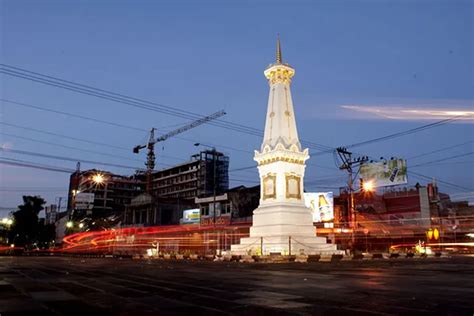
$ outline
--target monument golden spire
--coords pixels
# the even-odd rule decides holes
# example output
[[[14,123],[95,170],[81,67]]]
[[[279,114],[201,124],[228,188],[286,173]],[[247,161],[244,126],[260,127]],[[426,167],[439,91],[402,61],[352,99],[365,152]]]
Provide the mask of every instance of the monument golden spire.
[[[277,45],[276,60],[277,64],[281,64],[282,62],[282,54],[281,52],[280,37],[278,33],[277,38]]]

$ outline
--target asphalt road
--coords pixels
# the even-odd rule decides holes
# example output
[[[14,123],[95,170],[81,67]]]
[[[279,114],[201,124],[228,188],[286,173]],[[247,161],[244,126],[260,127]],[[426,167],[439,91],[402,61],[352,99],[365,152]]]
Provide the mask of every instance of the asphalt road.
[[[474,315],[474,258],[401,260],[377,262],[369,261],[331,263],[289,264],[250,264],[215,262],[181,262],[150,260],[89,259],[61,257],[0,257],[0,315],[166,315],[203,315],[226,314],[249,315],[280,315],[295,314],[308,315],[389,314],[408,315],[417,314],[444,315]]]

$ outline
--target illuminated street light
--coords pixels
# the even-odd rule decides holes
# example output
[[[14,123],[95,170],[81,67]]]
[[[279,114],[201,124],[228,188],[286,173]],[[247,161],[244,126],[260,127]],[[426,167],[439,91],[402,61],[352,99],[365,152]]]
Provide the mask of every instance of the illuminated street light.
[[[363,190],[366,192],[370,192],[374,191],[375,188],[374,183],[373,181],[364,181],[363,186]]]
[[[99,173],[92,176],[92,181],[93,181],[97,184],[101,184],[105,181],[105,177],[101,174]]]
[[[84,226],[83,222],[82,224],[81,222],[79,225],[79,228],[83,228]]]
[[[67,229],[68,228],[72,228],[73,226],[73,222],[72,221],[68,221],[66,224]]]
[[[6,217],[2,219],[1,223],[6,226],[11,226],[13,223],[13,219],[9,218],[6,218]]]

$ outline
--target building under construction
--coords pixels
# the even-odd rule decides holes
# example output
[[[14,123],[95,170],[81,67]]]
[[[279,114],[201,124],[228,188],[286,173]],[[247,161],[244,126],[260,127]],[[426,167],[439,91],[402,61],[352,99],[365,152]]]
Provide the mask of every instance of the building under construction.
[[[92,169],[82,171],[78,170],[70,175],[70,180],[68,198],[68,210],[71,216],[77,219],[80,219],[86,216],[95,217],[104,217],[112,215],[119,215],[123,214],[126,205],[130,204],[132,199],[144,191],[144,184],[142,180],[135,176],[126,176],[114,174],[108,171]],[[86,202],[81,199],[85,196],[90,196],[92,199]]]
[[[229,157],[215,150],[206,150],[192,156],[189,162],[184,163],[165,169],[157,171],[153,171],[151,175],[151,187],[149,191],[131,201],[127,209],[125,216],[125,224],[130,225],[156,225],[179,224],[179,220],[182,216],[182,211],[194,206],[194,201],[196,197],[200,197],[218,195],[222,194],[229,189],[228,166],[229,168]],[[146,182],[147,173],[143,173],[137,176],[142,182]]]

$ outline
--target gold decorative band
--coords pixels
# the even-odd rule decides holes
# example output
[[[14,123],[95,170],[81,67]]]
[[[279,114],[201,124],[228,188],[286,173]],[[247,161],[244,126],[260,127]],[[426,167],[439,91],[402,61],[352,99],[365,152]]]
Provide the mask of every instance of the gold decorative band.
[[[272,158],[263,160],[258,162],[258,164],[259,166],[269,164],[271,163],[280,161],[285,162],[297,164],[304,165],[304,160],[295,158],[283,157],[274,157]]]

